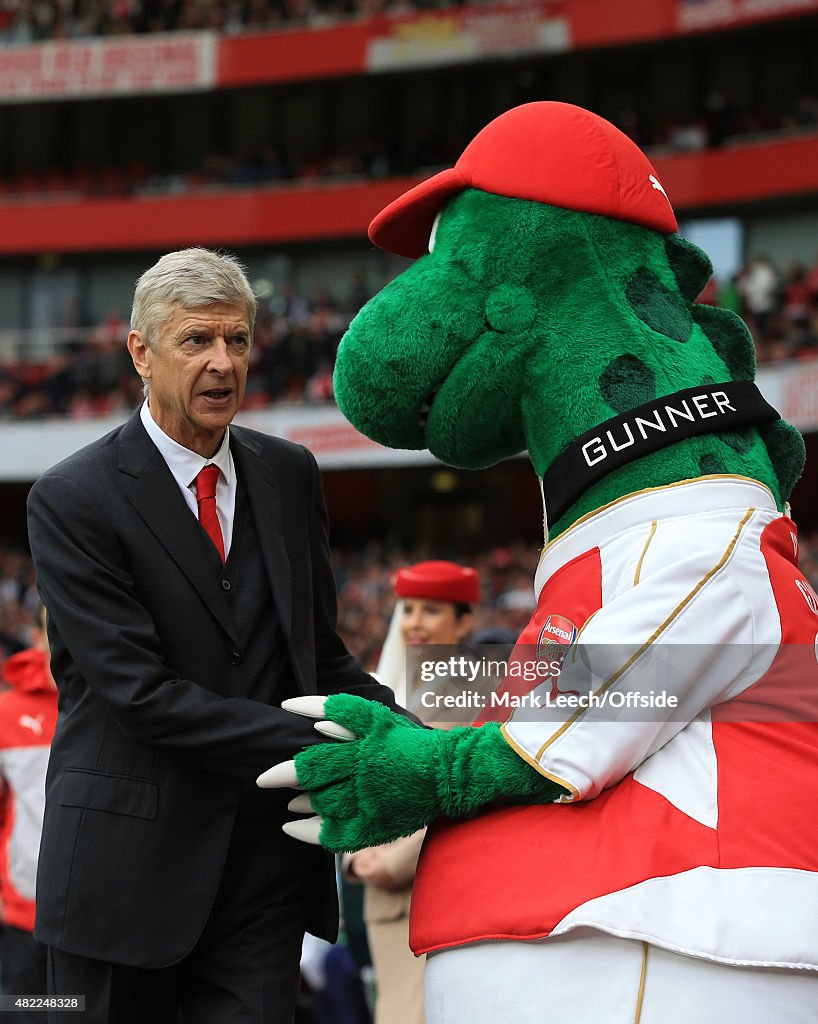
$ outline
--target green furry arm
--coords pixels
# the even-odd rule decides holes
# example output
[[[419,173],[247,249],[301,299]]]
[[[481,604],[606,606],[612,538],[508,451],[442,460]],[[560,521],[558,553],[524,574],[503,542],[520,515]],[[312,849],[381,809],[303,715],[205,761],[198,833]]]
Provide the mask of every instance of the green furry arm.
[[[327,718],[351,730],[357,738],[349,742],[321,744],[302,751],[294,758],[299,782],[308,792],[314,811],[322,817],[321,844],[334,852],[349,851],[385,843],[410,834],[437,817],[469,817],[492,803],[548,803],[568,791],[541,775],[517,755],[506,742],[497,723],[490,723],[480,728],[462,727],[449,730],[424,729],[381,705],[346,693],[329,697],[324,708]]]

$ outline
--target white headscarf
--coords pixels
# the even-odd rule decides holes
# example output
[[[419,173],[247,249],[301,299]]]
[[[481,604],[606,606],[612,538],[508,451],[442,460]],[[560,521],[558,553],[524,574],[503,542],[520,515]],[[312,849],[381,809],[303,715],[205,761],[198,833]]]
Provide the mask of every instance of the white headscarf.
[[[407,699],[407,647],[402,635],[401,622],[403,614],[403,600],[399,598],[396,603],[387,634],[381,652],[375,675],[378,681],[392,689],[399,704],[405,708]]]

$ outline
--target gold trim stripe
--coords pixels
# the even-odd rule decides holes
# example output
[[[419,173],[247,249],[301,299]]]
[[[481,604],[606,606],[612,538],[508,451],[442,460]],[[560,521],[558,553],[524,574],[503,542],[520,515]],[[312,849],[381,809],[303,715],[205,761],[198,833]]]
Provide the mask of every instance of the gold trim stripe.
[[[577,654],[579,647],[579,642],[583,632],[595,616],[601,609],[599,608],[591,613],[580,628],[574,641],[571,646],[572,656],[571,658],[572,664],[575,663]]]
[[[599,697],[614,685],[669,626],[713,576],[724,567],[733,551],[744,527],[756,510],[754,507],[747,510],[726,550],[715,566],[706,573],[681,602],[640,648],[632,655],[624,665],[613,674],[607,682],[603,684],[594,696]],[[537,761],[542,757],[546,749],[562,735],[588,709],[580,708],[542,745],[536,756]]]
[[[651,542],[657,529],[657,522],[655,519],[651,524],[649,535],[638,561],[634,578],[634,586],[638,585],[639,581],[643,562]]]
[[[578,797],[579,793],[575,786],[563,779],[555,775],[544,770],[508,733],[506,729],[506,723],[501,724],[501,734],[506,741],[519,756],[536,770],[539,774],[565,788],[572,794],[572,798]]]

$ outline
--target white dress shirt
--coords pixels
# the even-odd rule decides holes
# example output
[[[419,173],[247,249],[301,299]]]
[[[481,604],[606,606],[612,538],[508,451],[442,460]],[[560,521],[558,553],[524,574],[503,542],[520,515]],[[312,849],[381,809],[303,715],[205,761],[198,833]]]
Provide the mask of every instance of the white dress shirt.
[[[216,509],[224,543],[225,559],[229,553],[234,523],[237,482],[235,466],[229,445],[229,427],[225,431],[224,439],[219,449],[211,459],[206,459],[195,452],[181,445],[170,437],[156,424],[150,412],[147,399],[141,407],[141,420],[149,436],[160,452],[176,481],[189,508],[198,520],[198,505],[195,480],[199,472],[207,465],[216,464],[220,470],[216,490]]]

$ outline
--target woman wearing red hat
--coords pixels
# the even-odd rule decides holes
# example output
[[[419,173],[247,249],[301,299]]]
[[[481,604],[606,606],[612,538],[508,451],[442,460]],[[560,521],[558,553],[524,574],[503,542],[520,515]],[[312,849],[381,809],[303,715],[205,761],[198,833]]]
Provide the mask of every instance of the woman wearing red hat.
[[[424,828],[409,837],[347,856],[344,861],[347,877],[365,884],[364,914],[377,984],[375,1024],[423,1024],[424,957],[415,958],[408,946],[409,911],[415,870],[425,832]],[[391,686],[402,701],[407,699],[421,717],[430,717],[407,685],[407,648],[430,645],[445,647],[447,657],[462,646],[472,627],[472,607],[479,599],[479,583],[476,570],[446,561],[426,561],[398,570],[393,582],[398,599],[376,674],[381,681]],[[434,682],[434,693],[462,691],[462,682],[441,678]],[[451,721],[434,723],[445,729],[460,723]]]

